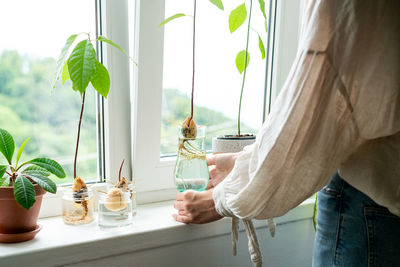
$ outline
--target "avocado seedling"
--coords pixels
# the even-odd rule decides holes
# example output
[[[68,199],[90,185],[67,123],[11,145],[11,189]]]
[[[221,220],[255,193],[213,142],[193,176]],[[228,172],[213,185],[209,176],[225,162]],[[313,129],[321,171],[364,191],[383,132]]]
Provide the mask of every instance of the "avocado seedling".
[[[184,143],[188,139],[192,139],[196,138],[197,134],[197,126],[193,118],[194,106],[193,104],[194,100],[195,76],[195,51],[196,45],[195,47],[196,33],[196,0],[194,0],[193,17],[193,21],[192,44],[192,77],[191,98],[190,115],[184,121],[181,126],[181,133],[183,137],[181,141],[180,139],[179,150],[180,150],[185,148]],[[159,26],[160,27],[173,20],[180,17],[191,16],[182,13],[178,13],[164,20]]]
[[[243,74],[239,101],[237,123],[237,135],[224,136],[228,138],[238,138],[242,137],[245,139],[254,136],[253,134],[241,134],[241,112],[247,69],[249,65],[250,59],[249,46],[250,34],[250,30],[253,30],[257,37],[258,41],[258,45],[261,55],[263,61],[266,57],[266,52],[265,48],[264,43],[261,37],[262,35],[253,28],[251,26],[252,13],[253,5],[253,0],[248,0],[249,6],[247,10],[246,5],[246,1],[238,6],[230,12],[229,19],[229,27],[230,33],[233,33],[243,25],[247,18],[246,41],[245,48],[237,53],[235,61],[236,67],[240,74]],[[260,10],[264,20],[265,32],[269,31],[268,30],[267,18],[265,10],[265,0],[258,0]]]
[[[193,106],[194,99],[195,77],[195,52],[196,44],[195,46],[196,34],[196,7],[197,5],[196,0],[194,0],[193,5],[194,5],[193,12],[193,16],[182,13],[178,13],[166,19],[160,23],[159,27],[160,27],[175,19],[186,16],[193,17],[193,21],[192,44],[192,74],[191,97],[191,104],[190,115],[184,121],[181,126],[181,133],[184,138],[189,138],[191,139],[196,138],[197,132],[197,126],[193,118],[194,104]]]
[[[195,0],[193,2],[193,16],[180,13],[174,15],[164,20],[159,26],[161,26],[177,18],[188,16],[193,17],[192,46],[192,80],[191,91],[190,114],[183,122],[180,128],[178,152],[177,158],[174,170],[175,184],[179,191],[184,191],[188,189],[203,190],[207,187],[209,176],[204,145],[204,135],[205,131],[203,126],[200,136],[198,132],[200,128],[198,127],[193,118],[194,112],[194,103],[195,75],[196,28],[196,10],[197,4]],[[220,1],[210,0],[210,2],[218,6],[221,4]],[[192,174],[192,170],[198,171]]]
[[[124,194],[129,193],[130,197],[129,196],[129,201],[131,201],[134,195],[133,194],[133,190],[129,187],[131,183],[127,181],[125,177],[121,178],[121,174],[124,163],[124,159],[122,162],[119,170],[118,181],[107,193],[105,204],[106,208],[112,211],[120,211],[124,209],[128,206],[128,204],[124,196]]]

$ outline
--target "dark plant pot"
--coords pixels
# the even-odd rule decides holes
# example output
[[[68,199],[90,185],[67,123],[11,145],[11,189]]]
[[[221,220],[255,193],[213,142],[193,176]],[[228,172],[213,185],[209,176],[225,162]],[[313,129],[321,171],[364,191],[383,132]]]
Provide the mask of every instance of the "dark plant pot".
[[[31,232],[37,229],[37,221],[41,205],[43,195],[47,192],[41,188],[36,184],[34,186],[36,193],[36,201],[32,207],[28,210],[25,209],[18,204],[14,198],[14,192],[13,187],[0,187],[0,234],[4,235],[7,234],[15,234]]]
[[[245,146],[250,145],[255,142],[256,138],[256,136],[252,134],[245,134],[240,136],[236,135],[226,135],[220,136],[213,138],[212,143],[212,152],[215,153],[227,153],[238,152],[242,151]]]

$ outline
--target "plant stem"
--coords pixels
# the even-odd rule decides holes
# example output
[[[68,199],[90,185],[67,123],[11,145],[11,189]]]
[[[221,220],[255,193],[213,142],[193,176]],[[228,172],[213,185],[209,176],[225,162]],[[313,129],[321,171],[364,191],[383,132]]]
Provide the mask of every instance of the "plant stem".
[[[195,28],[196,22],[196,0],[194,0],[194,4],[193,23],[193,42],[192,61],[193,64],[192,69],[192,83],[191,102],[191,118],[193,118],[193,107],[194,91],[195,73],[195,32],[196,26]]]
[[[122,168],[124,164],[124,160],[123,160],[121,165],[119,171],[118,181],[121,181],[121,176]]]
[[[14,172],[10,178],[9,185],[10,186],[14,186],[17,176],[16,172],[15,174]]]
[[[80,132],[82,120],[84,108],[85,98],[86,91],[84,91],[82,98],[82,104],[81,109],[79,122],[78,127],[77,140],[75,153],[74,162],[74,180],[77,176],[76,171],[77,163],[77,159],[78,151],[80,136]]]
[[[247,59],[248,52],[249,36],[250,30],[250,26],[252,10],[252,0],[250,0],[250,4],[248,21],[247,38],[246,42],[245,59],[244,71],[243,75],[241,91],[239,104],[238,119],[238,134],[240,137],[241,133],[240,129],[241,119],[241,108],[243,93],[245,82],[247,66],[247,62],[248,58]]]
[[[16,172],[22,168],[20,167],[26,166],[24,165],[29,164],[29,162],[26,162],[22,164],[15,169],[16,170],[12,169],[11,165],[10,167],[12,171],[12,172]]]

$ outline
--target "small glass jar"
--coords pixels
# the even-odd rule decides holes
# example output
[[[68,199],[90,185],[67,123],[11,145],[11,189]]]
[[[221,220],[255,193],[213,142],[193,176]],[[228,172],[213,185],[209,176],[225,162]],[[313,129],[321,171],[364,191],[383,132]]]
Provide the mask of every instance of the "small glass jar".
[[[197,129],[197,134],[195,138],[185,138],[182,133],[182,127],[178,128],[179,144],[178,153],[174,173],[174,180],[177,190],[181,192],[188,190],[204,191],[207,188],[209,180],[209,171],[206,157],[205,142],[205,134],[206,126],[199,126]]]
[[[88,188],[87,192],[79,193],[72,191],[72,188],[64,188],[63,192],[62,203],[62,215],[63,221],[67,224],[76,225],[80,225],[90,223],[94,220],[94,200],[92,188]]]
[[[131,192],[125,192],[118,188],[113,187],[109,190],[107,194],[102,193],[99,195],[98,208],[98,224],[101,230],[112,230],[127,227],[133,224],[133,202],[131,196]]]

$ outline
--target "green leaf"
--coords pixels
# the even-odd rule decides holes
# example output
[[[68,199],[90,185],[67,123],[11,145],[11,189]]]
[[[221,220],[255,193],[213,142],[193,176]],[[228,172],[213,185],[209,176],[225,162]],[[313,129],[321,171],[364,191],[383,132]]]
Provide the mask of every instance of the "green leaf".
[[[0,177],[0,187],[3,186],[8,186],[7,180],[9,179],[6,177]]]
[[[68,65],[69,64],[65,63],[63,68],[62,71],[61,77],[62,79],[62,85],[64,85],[66,81],[70,79],[68,67]]]
[[[9,176],[5,176],[1,178],[0,179],[0,186],[9,186],[10,178]]]
[[[31,179],[37,183],[40,187],[49,192],[55,194],[57,191],[57,186],[52,180],[47,177],[40,174],[36,171],[35,171],[31,170],[33,171],[24,171],[24,175],[25,174]]]
[[[249,64],[250,60],[250,55],[251,54],[247,53],[247,61],[246,58],[246,52],[247,51],[243,50],[239,52],[236,57],[236,66],[238,70],[240,73],[240,75]],[[246,60],[246,65],[245,63]]]
[[[32,165],[24,169],[24,172],[36,173],[40,175],[45,176],[47,177],[51,175],[52,174],[45,169],[41,167],[34,165]]]
[[[100,62],[96,61],[96,69],[94,74],[91,80],[91,82],[94,88],[98,93],[106,98],[107,98],[110,88],[110,79],[108,71]]]
[[[84,40],[79,42],[72,52],[67,62],[68,66],[69,74],[73,84],[73,88],[83,94],[87,87],[95,71],[96,67],[96,53],[93,46],[89,40]]]
[[[7,166],[6,165],[0,165],[0,177],[1,179],[6,172],[7,168]]]
[[[266,19],[265,6],[265,1],[263,0],[258,0],[258,1],[260,5],[260,9],[265,19]]]
[[[33,184],[27,178],[22,175],[18,175],[14,185],[14,196],[17,202],[18,203],[24,208],[28,210],[33,205],[36,200],[36,195]]]
[[[10,133],[3,129],[0,129],[0,151],[4,156],[7,160],[10,165],[12,164],[12,159],[15,148],[15,144],[13,139]]]
[[[27,162],[27,163],[36,165],[43,168],[51,173],[55,175],[59,178],[65,178],[66,175],[64,170],[56,161],[46,158],[37,158],[32,160]]]
[[[182,13],[178,13],[174,15],[164,20],[164,21],[160,23],[158,27],[160,27],[173,20],[181,17],[187,16],[186,14]]]
[[[104,42],[116,48],[127,56],[128,56],[133,63],[137,66],[137,64],[132,57],[130,57],[128,53],[125,51],[118,45],[109,39],[103,36],[99,36],[96,40]]]
[[[23,151],[24,151],[24,149],[27,143],[30,139],[31,138],[27,138],[22,144],[19,149],[17,153],[16,164],[18,167],[18,163]]]
[[[269,21],[265,20],[265,27],[267,33],[268,31],[268,22]]]
[[[219,8],[219,9],[224,10],[224,8],[223,4],[221,0],[208,0]]]
[[[72,34],[67,40],[65,44],[57,61],[57,64],[55,77],[52,83],[52,87],[54,88],[56,83],[63,68],[63,67],[68,55],[68,52],[72,44],[75,40],[77,38],[78,34]]]
[[[232,10],[229,16],[229,28],[231,33],[232,33],[240,27],[245,21],[247,17],[247,10],[244,2],[243,4],[237,7],[236,9]]]
[[[262,57],[263,60],[265,57],[265,48],[262,40],[260,36],[261,35],[258,35],[259,41],[259,47]]]

